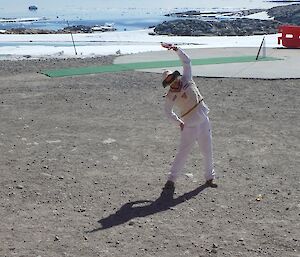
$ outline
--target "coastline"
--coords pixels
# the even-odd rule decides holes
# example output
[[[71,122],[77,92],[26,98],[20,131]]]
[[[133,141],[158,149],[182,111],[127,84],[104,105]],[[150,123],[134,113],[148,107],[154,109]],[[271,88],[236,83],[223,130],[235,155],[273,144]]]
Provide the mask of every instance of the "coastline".
[[[57,34],[74,32],[72,33],[91,33],[93,27],[101,27],[106,25],[104,24],[112,24],[114,29],[120,31],[135,30],[134,27],[138,29],[145,29],[157,26],[163,22],[171,21],[177,18],[188,19],[198,19],[210,21],[214,20],[218,21],[225,20],[230,20],[245,17],[249,17],[255,14],[265,12],[267,9],[213,9],[208,11],[204,10],[199,11],[193,10],[183,11],[172,13],[167,13],[155,16],[150,15],[148,18],[147,15],[136,20],[133,18],[120,18],[115,21],[103,20],[69,20],[71,21],[57,19],[57,20],[44,17],[20,18],[4,18],[0,19],[0,25],[2,25],[2,29],[0,29],[0,34]],[[127,25],[134,26],[131,29],[126,27],[126,22],[128,20]],[[261,14],[257,19],[264,19]],[[54,25],[57,29],[50,29]],[[7,23],[7,30],[5,26]],[[142,20],[146,20],[143,23]]]
[[[88,33],[75,33],[70,31],[64,31],[70,33],[38,34],[0,34],[0,59],[6,59],[39,58],[44,57],[53,58],[69,58],[73,57],[78,58],[92,57],[104,55],[119,55],[150,51],[156,51],[160,49],[159,42],[170,42],[179,44],[184,47],[190,48],[199,47],[219,47],[223,46],[227,47],[258,47],[263,37],[267,36],[267,47],[278,47],[277,40],[277,29],[278,23],[272,21],[272,17],[278,17],[283,20],[290,16],[291,12],[300,8],[300,5],[289,5],[270,8],[267,12],[260,9],[255,9],[255,11],[245,10],[226,14],[229,21],[224,21],[224,28],[204,31],[201,30],[202,24],[199,31],[194,31],[195,23],[198,21],[190,19],[191,23],[187,24],[182,27],[187,33],[185,34],[180,30],[168,32],[169,28],[174,22],[166,22],[166,26],[159,31],[155,29],[165,24],[162,23],[151,28],[139,30],[98,32]],[[199,13],[190,11],[183,13],[179,13],[176,15],[194,15],[198,17]],[[237,30],[239,18],[235,17],[237,16],[249,18],[240,20],[243,26]],[[236,24],[231,24],[235,21],[230,21],[232,17],[237,20]],[[257,20],[256,25],[247,26]],[[205,26],[211,27],[211,23]],[[296,15],[295,22],[298,22]],[[253,31],[256,35],[252,36]],[[221,18],[224,16],[222,12]],[[284,12],[284,16],[280,15]],[[183,19],[181,23],[185,23]],[[76,47],[78,51],[74,51]]]

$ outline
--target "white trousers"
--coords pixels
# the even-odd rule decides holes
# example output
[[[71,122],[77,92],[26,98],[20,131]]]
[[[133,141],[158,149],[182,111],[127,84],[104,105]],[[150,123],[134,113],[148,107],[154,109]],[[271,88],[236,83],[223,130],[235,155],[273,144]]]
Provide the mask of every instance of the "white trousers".
[[[180,142],[179,149],[176,155],[171,168],[170,173],[168,180],[175,182],[178,177],[180,176],[185,164],[189,154],[194,146],[195,142],[198,142],[200,149],[202,155],[204,160],[204,177],[206,180],[215,179],[215,173],[213,167],[212,139],[211,128],[209,119],[206,115],[205,118],[202,122],[197,125],[192,127],[184,126],[184,128],[181,132]]]

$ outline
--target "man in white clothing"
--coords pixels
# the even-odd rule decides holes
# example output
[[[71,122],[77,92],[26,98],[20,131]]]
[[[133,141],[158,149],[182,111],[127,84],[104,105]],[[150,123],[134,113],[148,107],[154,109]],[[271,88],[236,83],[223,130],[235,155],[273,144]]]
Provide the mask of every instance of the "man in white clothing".
[[[183,50],[175,45],[162,43],[162,47],[175,51],[182,62],[183,68],[182,76],[177,70],[173,72],[169,70],[164,71],[162,75],[162,83],[164,87],[170,87],[165,99],[165,112],[168,118],[180,127],[181,133],[179,149],[174,160],[166,183],[164,189],[174,189],[176,180],[180,175],[189,154],[193,147],[195,142],[197,141],[204,159],[204,167],[205,171],[204,176],[206,181],[205,185],[211,187],[218,187],[213,181],[215,178],[215,174],[213,166],[212,141],[211,129],[208,114],[209,110],[204,101],[192,77],[191,60]],[[172,110],[175,105],[180,111],[180,117]]]

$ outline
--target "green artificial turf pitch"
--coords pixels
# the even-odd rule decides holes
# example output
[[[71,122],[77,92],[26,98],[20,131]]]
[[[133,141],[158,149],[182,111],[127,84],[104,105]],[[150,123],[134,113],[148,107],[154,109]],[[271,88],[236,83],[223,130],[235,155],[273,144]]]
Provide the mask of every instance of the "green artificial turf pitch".
[[[163,61],[141,62],[131,63],[117,64],[97,66],[82,67],[70,68],[57,69],[49,70],[44,70],[39,72],[50,77],[60,77],[71,76],[92,74],[101,73],[115,72],[135,70],[142,69],[161,68],[174,67],[179,67],[183,64],[178,60],[172,60],[168,61]],[[256,60],[256,56],[238,56],[236,57],[220,57],[200,59],[193,59],[192,62],[193,65],[206,65],[215,64],[238,63],[251,62],[270,61],[279,60],[278,58],[268,57],[263,57]]]

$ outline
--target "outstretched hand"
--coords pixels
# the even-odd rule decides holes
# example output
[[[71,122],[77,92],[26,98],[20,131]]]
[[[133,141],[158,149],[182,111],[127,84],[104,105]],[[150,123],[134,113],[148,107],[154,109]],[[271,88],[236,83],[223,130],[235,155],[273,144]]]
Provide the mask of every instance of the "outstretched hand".
[[[176,45],[175,47],[175,45],[170,43],[166,43],[162,42],[161,45],[163,47],[169,50],[175,50],[176,51],[178,49]]]

